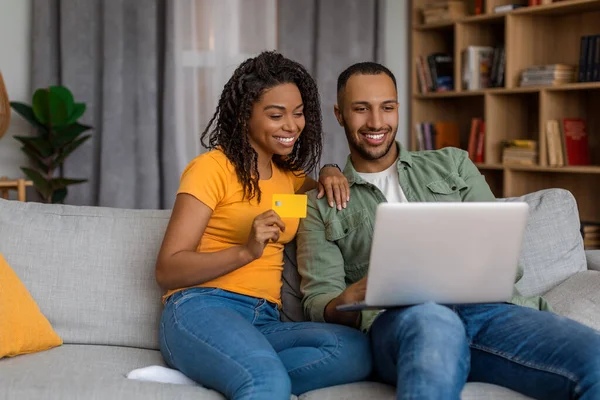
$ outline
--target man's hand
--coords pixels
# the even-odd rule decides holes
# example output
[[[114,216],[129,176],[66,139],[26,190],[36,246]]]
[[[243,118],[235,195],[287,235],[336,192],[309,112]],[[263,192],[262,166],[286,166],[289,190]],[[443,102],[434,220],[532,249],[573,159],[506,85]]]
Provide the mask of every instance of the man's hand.
[[[356,328],[360,326],[360,311],[339,311],[335,308],[340,305],[353,303],[365,300],[367,281],[367,277],[364,278],[347,287],[341,294],[330,302],[328,304],[325,309],[324,315],[326,322],[336,323],[349,326]]]
[[[367,283],[367,277],[365,277],[360,280],[349,286],[347,288],[339,297],[341,298],[342,304],[348,304],[363,301],[365,300]]]

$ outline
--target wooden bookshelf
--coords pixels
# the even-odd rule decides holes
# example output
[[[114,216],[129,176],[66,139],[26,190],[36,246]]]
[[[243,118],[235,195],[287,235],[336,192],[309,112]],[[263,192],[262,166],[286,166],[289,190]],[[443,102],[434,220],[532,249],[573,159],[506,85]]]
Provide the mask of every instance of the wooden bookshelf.
[[[600,0],[564,0],[545,5],[523,8],[500,14],[493,14],[494,6],[510,4],[512,0],[484,0],[484,14],[474,16],[475,0],[466,0],[470,14],[456,21],[424,26],[420,10],[423,6],[437,0],[411,0],[412,21],[411,36],[411,149],[417,150],[415,127],[416,123],[450,121],[458,124],[461,134],[460,144],[463,149],[467,149],[471,118],[483,118],[486,123],[484,154],[484,163],[476,164],[497,197],[513,197],[548,188],[565,188],[577,198],[581,221],[600,223],[600,82],[574,83],[548,87],[518,87],[522,70],[533,65],[560,63],[579,65],[580,36],[600,34]],[[566,117],[585,119],[589,138],[592,166],[551,167],[548,163],[546,136],[546,122],[551,119],[561,119]],[[506,63],[504,87],[467,91],[462,88],[462,50],[475,45],[490,46],[504,45],[506,52]],[[415,64],[417,56],[426,56],[437,51],[451,53],[454,58],[454,92],[420,93]],[[508,139],[532,139],[538,142],[538,164],[531,166],[503,165],[500,142]]]

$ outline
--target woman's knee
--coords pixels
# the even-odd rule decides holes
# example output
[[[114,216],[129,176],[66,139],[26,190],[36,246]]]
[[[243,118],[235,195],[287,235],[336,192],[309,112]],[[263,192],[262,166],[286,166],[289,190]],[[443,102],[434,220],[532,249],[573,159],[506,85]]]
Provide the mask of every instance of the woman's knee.
[[[244,373],[239,374],[235,377],[230,377],[226,392],[227,397],[231,399],[275,399],[287,400],[290,398],[292,391],[291,379],[285,367],[277,357],[258,355],[249,355],[245,362]]]
[[[364,380],[371,374],[372,368],[372,354],[369,340],[367,335],[358,330],[349,327],[336,325],[333,331],[338,344],[336,353],[334,355],[344,376],[342,379],[347,382],[351,382]]]

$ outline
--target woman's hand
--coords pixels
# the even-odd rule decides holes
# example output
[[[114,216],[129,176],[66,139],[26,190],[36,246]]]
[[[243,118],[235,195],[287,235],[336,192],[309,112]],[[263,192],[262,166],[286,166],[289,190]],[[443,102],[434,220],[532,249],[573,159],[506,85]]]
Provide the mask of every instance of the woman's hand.
[[[285,232],[285,226],[278,214],[274,210],[269,210],[259,215],[254,219],[247,243],[244,246],[247,251],[254,261],[262,256],[264,249],[269,241],[278,242],[281,232]]]
[[[338,210],[345,209],[350,198],[350,191],[347,179],[339,169],[339,168],[332,166],[326,166],[320,170],[318,185],[318,193],[317,197],[318,199],[322,198],[325,193],[326,194],[328,203],[333,208],[336,204]]]

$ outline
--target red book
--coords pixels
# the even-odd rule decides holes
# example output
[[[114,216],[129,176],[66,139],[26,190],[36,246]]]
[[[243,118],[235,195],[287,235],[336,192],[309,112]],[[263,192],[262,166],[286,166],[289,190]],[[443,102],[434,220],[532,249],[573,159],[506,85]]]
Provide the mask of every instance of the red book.
[[[475,15],[478,15],[483,14],[483,0],[475,0]]]
[[[579,118],[563,118],[563,130],[567,165],[590,165],[590,156],[589,141],[586,128],[586,124],[584,120]]]
[[[476,158],[475,159],[476,154],[478,137],[479,127],[481,120],[477,118],[473,118],[472,121],[471,127],[468,144],[468,151],[469,157],[474,163]]]
[[[482,120],[480,123],[480,128],[479,133],[477,136],[477,145],[475,157],[475,162],[478,163],[483,163],[484,161],[484,152],[485,130],[485,121]]]

